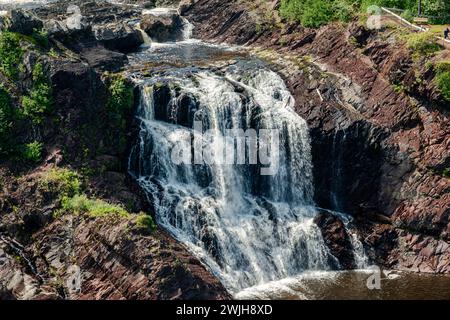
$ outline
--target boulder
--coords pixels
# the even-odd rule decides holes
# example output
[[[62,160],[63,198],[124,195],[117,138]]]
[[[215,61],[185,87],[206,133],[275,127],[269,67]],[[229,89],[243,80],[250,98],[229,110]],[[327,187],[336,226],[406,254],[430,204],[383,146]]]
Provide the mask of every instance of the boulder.
[[[69,30],[77,31],[86,29],[90,26],[87,20],[81,13],[81,11],[79,7],[75,5],[70,5],[67,9],[67,13],[69,16],[65,19],[65,24]]]
[[[321,230],[325,243],[333,256],[337,258],[342,269],[353,269],[356,267],[352,244],[348,233],[343,222],[336,216],[326,211],[321,211],[316,217],[314,221]]]
[[[58,21],[54,19],[49,19],[44,22],[44,28],[45,30],[49,36],[58,37],[68,33],[68,29],[65,23]]]
[[[107,49],[123,52],[127,53],[135,50],[144,43],[143,38],[139,31],[124,23],[123,24],[119,24],[111,23],[113,24],[101,25],[93,26],[92,30],[97,41],[103,43]]]
[[[163,15],[145,14],[141,22],[141,28],[155,41],[161,42],[174,41],[182,39],[182,33],[183,23],[181,18],[176,12]]]
[[[43,28],[43,22],[36,16],[30,12],[26,10],[22,9],[13,9],[6,15],[1,17],[0,22],[0,28],[7,31],[20,33],[26,35],[31,35],[35,29],[39,30]]]
[[[98,69],[102,71],[117,72],[121,70],[124,66],[127,61],[127,56],[121,53],[115,52],[99,46],[100,47],[87,48],[83,49],[80,53],[81,57],[86,60],[91,67]]]

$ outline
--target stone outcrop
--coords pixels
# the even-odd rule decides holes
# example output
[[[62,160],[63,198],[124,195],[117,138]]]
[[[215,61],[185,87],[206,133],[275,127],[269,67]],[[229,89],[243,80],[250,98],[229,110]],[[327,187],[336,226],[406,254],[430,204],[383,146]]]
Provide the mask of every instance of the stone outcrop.
[[[337,217],[327,212],[320,212],[316,217],[314,221],[322,231],[323,238],[331,253],[339,261],[339,265],[334,267],[346,270],[354,269],[356,267],[355,263],[355,259],[351,242],[350,237],[342,221]],[[334,265],[332,261],[330,265]]]
[[[20,33],[26,35],[31,35],[36,30],[38,31],[42,29],[44,23],[38,17],[29,11],[20,9],[13,9],[8,12],[5,16],[0,16],[0,30],[8,31],[13,32]]]
[[[140,23],[141,28],[154,40],[158,42],[163,42],[180,40],[182,37],[182,21],[179,15],[178,15],[174,9],[174,12],[167,15],[163,15],[145,14],[142,19]]]
[[[124,299],[128,300],[169,299],[223,299],[229,297],[219,282],[205,270],[203,266],[187,252],[185,248],[161,231],[157,231],[150,235],[142,234],[135,226],[134,220],[116,217],[94,218],[79,216],[65,216],[52,222],[28,239],[23,239],[19,242],[11,237],[16,224],[20,224],[18,217],[7,216],[2,216],[2,226],[0,232],[0,296],[5,299],[80,299],[85,300]],[[20,192],[27,192],[28,196],[39,196],[29,191],[34,183],[36,175],[21,182]],[[40,205],[34,197],[34,205]],[[21,211],[25,209],[19,205]]]
[[[99,25],[93,27],[94,37],[95,35],[96,40],[105,45],[105,47],[111,50],[119,51],[125,53],[134,51],[142,45],[144,41],[139,31],[123,23],[118,24],[114,22],[113,24]]]

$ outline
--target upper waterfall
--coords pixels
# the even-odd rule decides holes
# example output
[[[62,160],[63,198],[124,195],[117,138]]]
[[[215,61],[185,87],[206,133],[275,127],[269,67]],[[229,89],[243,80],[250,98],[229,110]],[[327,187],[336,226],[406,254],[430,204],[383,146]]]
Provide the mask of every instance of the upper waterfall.
[[[307,125],[293,110],[294,100],[280,77],[260,64],[243,61],[226,68],[220,72],[205,70],[182,73],[177,70],[146,81],[141,86],[141,103],[139,113],[141,128],[138,142],[132,151],[130,159],[130,171],[138,180],[154,204],[158,222],[191,248],[232,291],[297,274],[304,270],[328,270],[333,257],[328,253],[319,229],[313,222],[316,211],[314,207],[310,143]],[[264,176],[259,174],[260,165],[233,165],[220,163],[200,164],[175,164],[172,159],[172,150],[182,143],[181,149],[192,151],[191,139],[201,134],[192,127],[193,120],[200,120],[211,134],[201,137],[202,143],[214,146],[214,157],[222,151],[217,147],[225,143],[225,130],[230,129],[276,129],[279,133],[279,154],[276,174]]]
[[[129,173],[135,177],[153,205],[157,221],[201,259],[232,293],[236,293],[245,288],[296,275],[305,271],[335,269],[340,267],[338,259],[330,253],[320,230],[314,221],[318,212],[313,199],[314,193],[310,137],[306,121],[294,112],[295,101],[281,77],[256,58],[243,55],[236,48],[208,44],[195,39],[157,45],[129,57],[134,68],[131,75],[138,83],[140,90],[140,102],[137,116],[140,122],[140,131],[129,160]],[[365,263],[363,249],[356,236],[351,236],[359,267]],[[190,38],[193,25],[185,24],[184,40]],[[153,9],[153,15],[167,15],[172,13],[167,9]],[[150,76],[144,66],[149,62],[158,64]],[[230,132],[242,134],[241,140],[229,137]],[[350,220],[346,219],[345,228],[350,232]],[[265,138],[263,132],[274,133]],[[201,161],[197,161],[200,148]],[[252,153],[252,146],[259,150]]]

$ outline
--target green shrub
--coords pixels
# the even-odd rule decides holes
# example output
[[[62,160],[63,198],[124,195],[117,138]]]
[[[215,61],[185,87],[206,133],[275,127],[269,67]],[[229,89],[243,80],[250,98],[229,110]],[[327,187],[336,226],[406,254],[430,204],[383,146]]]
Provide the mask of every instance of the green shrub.
[[[450,101],[450,71],[446,71],[444,72],[438,72],[435,79],[437,86],[441,92],[445,100]]]
[[[51,111],[53,104],[52,87],[49,81],[44,73],[42,63],[37,63],[33,69],[33,86],[28,95],[23,97],[22,101],[23,113],[25,115],[31,119],[33,123],[38,124],[42,123],[45,115]]]
[[[0,71],[7,77],[11,79],[16,79],[18,74],[19,66],[22,61],[23,51],[20,45],[20,35],[15,33],[7,32],[0,32]]]
[[[124,150],[127,141],[125,132],[126,126],[126,121],[132,109],[134,99],[133,88],[124,76],[120,74],[111,75],[109,79],[110,83],[108,87],[109,94],[109,98],[106,105],[109,119],[108,128],[109,142],[117,147],[118,150]]]
[[[23,146],[22,155],[22,159],[27,160],[25,161],[36,163],[41,161],[42,159],[42,152],[43,144],[39,142],[35,141],[34,142],[27,144]]]
[[[62,209],[58,211],[59,215],[66,213],[70,213],[78,215],[83,214],[87,214],[92,217],[102,217],[106,216],[113,215],[126,218],[130,216],[128,212],[122,207],[117,205],[114,205],[99,199],[90,199],[85,195],[76,195],[71,198],[67,198],[63,199],[62,205]]]
[[[304,2],[305,1],[291,0],[282,0],[281,3],[280,8],[280,12],[281,16],[289,20],[300,22],[300,18],[303,12]]]
[[[45,173],[42,178],[40,185],[41,187],[50,192],[58,194],[60,200],[68,198],[73,197],[80,194],[82,190],[81,178],[79,174],[75,172],[68,169],[62,168],[55,168]]]
[[[144,231],[153,232],[157,227],[152,217],[151,216],[144,213],[141,213],[136,219],[136,224],[138,228],[144,230]]]
[[[0,156],[5,156],[9,155],[12,151],[13,147],[13,135],[12,133],[13,123],[16,117],[16,112],[14,108],[11,103],[10,97],[8,93],[4,88],[0,86]]]
[[[437,44],[435,36],[430,32],[422,32],[409,35],[407,39],[407,44],[408,48],[421,55],[426,56],[431,54],[441,49],[441,47]]]
[[[110,112],[117,115],[121,116],[132,108],[133,100],[133,89],[127,82],[126,78],[122,75],[114,75],[109,86],[110,97],[108,101],[107,106]]]
[[[45,49],[46,49],[49,47],[49,43],[48,34],[45,30],[40,30],[34,29],[34,30],[31,36],[34,40],[36,43],[38,45]]]
[[[332,21],[339,21],[346,22],[350,21],[354,14],[358,11],[359,5],[358,1],[348,0],[281,0],[280,12],[281,16],[289,20],[299,22],[304,26],[316,28]]]
[[[430,16],[437,17],[437,19],[435,18],[431,19],[431,23],[442,23],[449,22],[450,6],[450,1],[446,0],[422,0],[422,2],[423,14],[426,15]],[[446,20],[445,18],[444,16],[446,16]]]
[[[401,93],[406,91],[406,86],[405,88],[404,84],[393,84],[393,90],[397,93]]]
[[[316,28],[321,26],[329,22],[333,19],[332,6],[330,5],[330,1],[324,0],[307,0],[300,19],[303,26],[308,27]]]
[[[443,175],[443,176],[449,179],[450,179],[450,168],[446,168],[445,170],[444,168]]]
[[[446,101],[450,101],[450,61],[444,61],[437,63],[434,67],[434,69],[436,73],[435,81],[438,88],[441,92]]]
[[[349,2],[340,0],[342,1],[336,1],[332,2],[333,19],[338,21],[345,22],[349,22],[352,18],[354,13],[354,9],[352,5]]]

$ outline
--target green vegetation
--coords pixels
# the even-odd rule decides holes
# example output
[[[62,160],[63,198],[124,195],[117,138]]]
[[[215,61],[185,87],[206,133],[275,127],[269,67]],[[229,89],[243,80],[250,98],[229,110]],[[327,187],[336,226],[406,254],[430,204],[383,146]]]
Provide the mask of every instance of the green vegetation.
[[[35,28],[31,36],[35,43],[45,49],[47,49],[49,46],[49,41],[47,32],[43,30],[37,30]]]
[[[23,159],[29,162],[36,163],[42,160],[42,152],[43,144],[37,141],[34,141],[34,142],[27,144],[23,146],[22,155],[22,159]]]
[[[416,54],[420,54],[422,56],[427,56],[432,54],[440,50],[440,46],[436,42],[435,36],[430,32],[422,32],[418,33],[415,33],[407,36],[407,45],[409,49],[413,50]]]
[[[12,153],[13,146],[12,139],[13,135],[12,132],[13,122],[16,116],[15,110],[11,103],[10,97],[7,91],[0,85],[0,156],[6,156]]]
[[[40,183],[40,187],[49,192],[58,194],[60,200],[66,199],[80,194],[82,190],[81,185],[82,187],[81,179],[80,175],[72,170],[60,168],[56,168],[49,171],[44,174]]]
[[[83,214],[87,214],[92,217],[101,217],[113,215],[125,218],[131,215],[122,207],[118,205],[114,205],[99,199],[90,199],[85,195],[76,195],[71,198],[67,198],[63,199],[62,204],[62,208],[59,212],[59,214],[68,213],[76,214],[78,215]]]
[[[136,219],[136,224],[138,228],[144,231],[152,232],[156,230],[157,227],[152,217],[151,216],[144,213],[141,213]]]
[[[53,104],[52,89],[51,84],[44,73],[42,63],[36,63],[33,70],[33,86],[29,94],[29,95],[23,97],[22,104],[23,110],[23,114],[27,116],[31,119],[33,123],[38,124],[42,123],[45,115],[51,111]]]
[[[450,22],[450,2],[447,0],[421,0],[422,8],[422,15],[430,17],[429,21],[434,24]],[[375,5],[405,10],[403,14],[405,19],[411,20],[418,15],[418,0],[361,0],[361,6],[363,10],[371,5]]]
[[[126,79],[123,75],[119,74],[120,75],[113,75],[111,78],[111,82],[109,88],[110,97],[108,101],[107,106],[110,112],[117,116],[121,117],[124,113],[129,111],[131,109],[133,102],[133,88],[128,84]]]
[[[7,78],[12,79],[16,79],[18,74],[18,70],[22,60],[23,52],[20,43],[21,36],[15,33],[7,32],[2,32],[0,35],[0,70]]]
[[[109,98],[106,105],[110,122],[110,128],[108,131],[109,137],[109,141],[117,146],[117,148],[122,150],[126,145],[126,138],[125,133],[126,125],[126,121],[132,109],[134,99],[133,88],[122,74],[116,74],[112,75],[109,75],[109,85],[108,89],[109,93]]]
[[[438,88],[441,92],[445,100],[450,101],[450,61],[445,61],[437,64],[435,67],[436,74],[435,81]]]
[[[300,22],[303,26],[316,28],[329,22],[334,21],[339,21],[348,22],[357,10],[355,10],[355,1],[351,0],[282,0],[280,8],[280,12],[281,16],[289,20]]]
[[[450,168],[446,168],[445,170],[444,168],[443,175],[443,176],[449,179],[450,179]]]
[[[369,6],[375,5],[406,10],[402,14],[406,20],[412,20],[417,16],[418,0],[281,0],[280,12],[281,16],[289,20],[299,22],[304,26],[316,28],[333,21],[349,22],[355,16],[360,13],[366,13]],[[422,0],[423,15],[430,15],[430,22],[434,24],[450,22],[450,2],[447,0]]]
[[[402,84],[393,84],[393,88],[396,93],[402,93],[406,91],[406,87]]]

